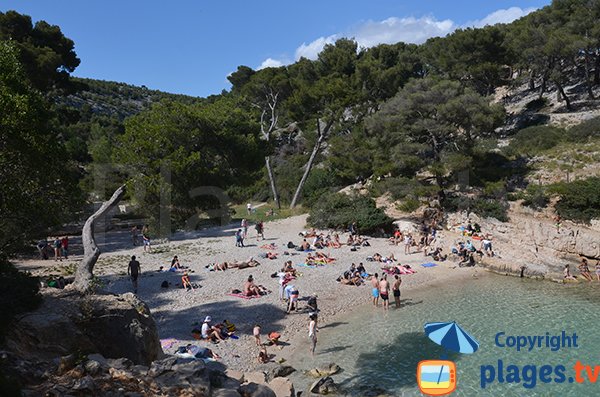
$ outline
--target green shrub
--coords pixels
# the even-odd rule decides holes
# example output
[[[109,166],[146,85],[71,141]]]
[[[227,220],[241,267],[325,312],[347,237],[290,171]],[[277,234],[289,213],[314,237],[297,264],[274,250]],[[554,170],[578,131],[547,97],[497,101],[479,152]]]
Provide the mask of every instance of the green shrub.
[[[445,209],[450,212],[466,211],[474,213],[482,217],[490,217],[495,218],[502,222],[508,222],[508,217],[507,213],[508,207],[508,203],[504,201],[486,198],[473,198],[462,195],[458,195],[444,200],[443,204]]]
[[[536,209],[542,209],[546,207],[549,202],[549,198],[547,194],[546,189],[542,186],[533,184],[528,186],[526,190],[522,192],[521,197],[523,200],[523,205]]]
[[[586,121],[573,127],[568,130],[566,136],[569,141],[574,142],[587,142],[591,138],[600,138],[600,117],[596,117]]]
[[[0,284],[3,288],[0,288],[0,318],[3,318],[0,322],[0,340],[5,335],[11,322],[16,315],[32,310],[38,307],[41,302],[41,297],[39,294],[39,283],[37,278],[32,277],[27,273],[18,271],[11,263],[6,260],[0,259]]]
[[[390,229],[392,220],[386,215],[382,209],[376,207],[375,201],[369,197],[361,196],[351,196],[344,194],[337,193],[325,196],[320,200],[311,208],[308,223],[317,228],[322,228],[345,229],[355,221],[361,234],[369,234],[374,232],[381,228]]]
[[[412,198],[408,198],[403,201],[397,205],[398,210],[410,213],[417,210],[420,206],[421,205],[419,201],[419,200],[414,199]]]
[[[303,187],[302,195],[303,199],[303,205],[310,207],[315,203],[323,196],[337,190],[338,182],[333,173],[328,170],[316,168],[311,171]]]
[[[559,199],[556,209],[560,216],[566,219],[588,223],[593,219],[600,219],[600,177],[593,177],[583,180],[578,180],[568,183],[559,183],[549,187],[549,191],[558,195]]]
[[[502,222],[508,222],[508,218],[507,211],[509,206],[506,202],[498,200],[482,198],[474,199],[472,203],[472,211],[481,217],[489,217],[494,218]]]
[[[415,179],[412,179],[401,177],[395,178],[386,178],[373,184],[371,191],[374,196],[380,196],[388,192],[394,200],[403,200],[407,198],[416,199],[423,197],[432,197],[437,194],[438,188],[432,185],[425,185]]]
[[[564,129],[550,126],[544,126],[535,126],[526,128],[521,130],[512,138],[510,143],[505,150],[506,153],[510,155],[517,155],[534,156],[545,150],[553,148],[565,139],[566,134]]]

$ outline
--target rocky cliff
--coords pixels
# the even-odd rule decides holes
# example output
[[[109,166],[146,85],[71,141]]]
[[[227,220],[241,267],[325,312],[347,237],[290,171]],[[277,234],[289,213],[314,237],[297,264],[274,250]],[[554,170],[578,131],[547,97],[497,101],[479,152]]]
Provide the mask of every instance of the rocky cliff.
[[[598,224],[586,225],[565,221],[561,222],[561,226],[557,227],[550,212],[537,212],[521,206],[517,203],[512,203],[509,213],[510,222],[503,223],[491,218],[482,219],[473,214],[451,214],[448,219],[448,225],[454,225],[465,223],[468,219],[473,223],[479,223],[484,233],[492,233],[494,250],[498,255],[493,258],[484,258],[483,263],[488,267],[497,271],[515,274],[520,274],[522,266],[526,266],[524,276],[559,280],[563,280],[563,269],[565,264],[572,264],[572,273],[577,274],[573,267],[578,265],[581,255],[590,258],[600,258],[600,228]]]

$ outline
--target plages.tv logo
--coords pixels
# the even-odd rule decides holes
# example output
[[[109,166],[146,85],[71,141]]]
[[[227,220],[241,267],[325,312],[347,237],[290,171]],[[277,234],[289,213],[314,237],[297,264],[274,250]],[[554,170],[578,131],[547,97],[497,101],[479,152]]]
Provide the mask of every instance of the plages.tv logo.
[[[417,383],[421,392],[426,395],[435,396],[447,395],[455,391],[457,383],[457,377],[456,364],[452,361],[445,360],[443,356],[441,360],[424,360],[420,362],[417,367]],[[425,324],[424,329],[427,336],[435,343],[450,351],[465,354],[472,354],[478,349],[479,343],[469,334],[454,322],[436,322]]]

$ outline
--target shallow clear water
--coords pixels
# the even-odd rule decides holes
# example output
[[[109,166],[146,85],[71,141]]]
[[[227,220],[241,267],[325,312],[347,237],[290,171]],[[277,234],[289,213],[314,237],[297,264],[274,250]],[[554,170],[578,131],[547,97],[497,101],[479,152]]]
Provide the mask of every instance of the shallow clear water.
[[[600,396],[600,376],[597,384],[560,383],[544,383],[539,380],[534,388],[527,389],[522,386],[524,382],[511,384],[494,382],[482,390],[480,384],[481,365],[493,365],[498,372],[498,359],[503,360],[505,368],[512,364],[521,367],[528,364],[538,365],[538,374],[542,365],[565,365],[567,379],[575,374],[572,366],[579,360],[585,364],[600,365],[600,333],[597,328],[600,297],[600,283],[572,284],[566,285],[486,274],[477,278],[446,284],[432,286],[427,289],[403,294],[404,307],[396,311],[393,307],[385,314],[381,308],[361,307],[338,322],[324,326],[319,333],[318,354],[312,359],[303,348],[293,360],[300,363],[299,369],[307,369],[334,361],[343,368],[343,372],[333,378],[352,394],[358,396],[369,395],[368,391],[378,388],[392,395],[405,396],[421,396],[416,383],[416,368],[419,361],[427,359],[440,359],[444,351],[428,339],[423,332],[423,325],[428,322],[455,321],[480,342],[480,349],[472,355],[449,354],[447,358],[454,361],[457,367],[457,388],[454,396]],[[565,348],[555,352],[547,348],[536,348],[530,352],[498,347],[494,344],[495,335],[502,331],[509,335],[560,335],[564,329],[568,334],[577,333],[579,348]],[[310,382],[297,374],[294,380],[299,390],[304,390]]]

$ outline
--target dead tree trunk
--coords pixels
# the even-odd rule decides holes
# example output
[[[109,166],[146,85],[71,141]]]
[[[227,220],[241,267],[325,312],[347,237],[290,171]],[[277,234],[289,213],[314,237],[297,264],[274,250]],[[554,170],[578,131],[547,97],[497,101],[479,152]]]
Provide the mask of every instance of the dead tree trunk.
[[[279,115],[277,109],[279,92],[274,92],[270,90],[269,92],[265,94],[266,104],[268,110],[263,107],[256,105],[258,107],[262,109],[261,118],[260,120],[261,132],[263,138],[268,144],[270,141],[271,134],[277,127]],[[265,163],[275,206],[279,209],[281,208],[273,171],[271,165],[270,156],[265,156]]]
[[[94,236],[94,227],[97,220],[102,217],[115,206],[117,205],[124,195],[126,190],[125,184],[116,190],[108,201],[104,202],[98,210],[86,220],[82,232],[82,241],[84,249],[84,256],[82,261],[78,264],[75,275],[74,288],[83,293],[88,292],[90,288],[93,277],[93,269],[100,255],[100,251],[96,244]]]
[[[317,140],[314,145],[313,150],[306,165],[304,173],[298,185],[290,206],[291,209],[295,208],[299,199],[303,186],[307,179],[317,154],[329,131],[329,130],[333,124],[332,120],[326,125],[324,129],[321,129],[320,120],[321,119],[317,119],[317,129],[318,135]]]
[[[266,156],[265,158],[265,162],[271,188],[275,205],[279,210],[281,207],[279,199],[278,192],[276,187],[275,180],[270,160],[270,156]]]

